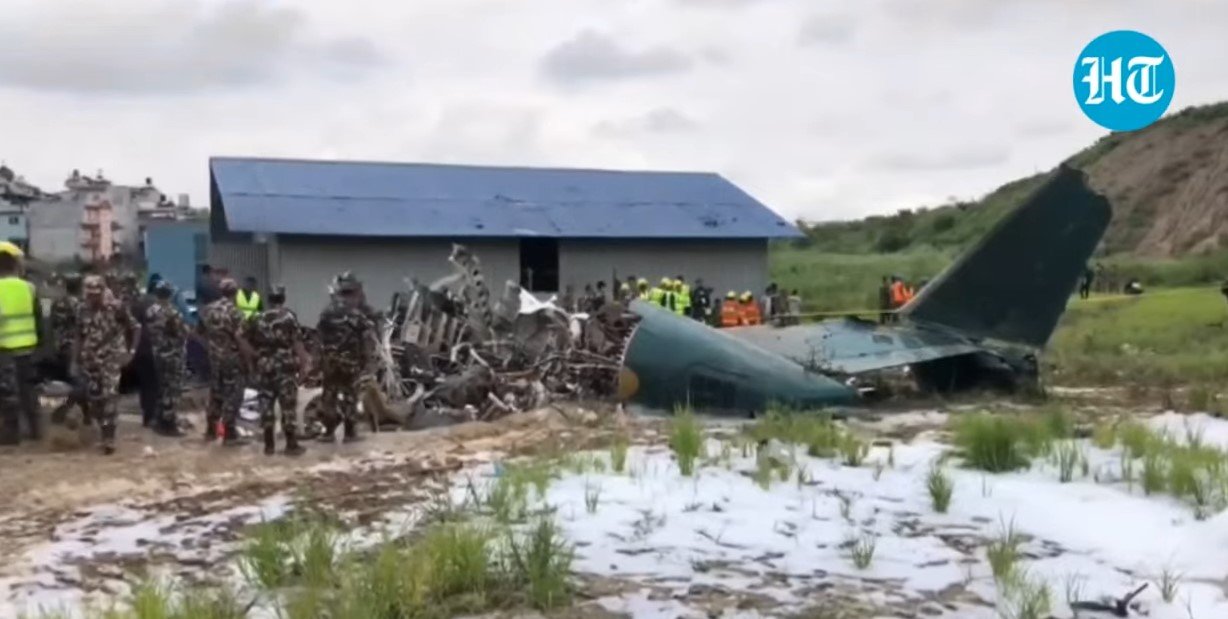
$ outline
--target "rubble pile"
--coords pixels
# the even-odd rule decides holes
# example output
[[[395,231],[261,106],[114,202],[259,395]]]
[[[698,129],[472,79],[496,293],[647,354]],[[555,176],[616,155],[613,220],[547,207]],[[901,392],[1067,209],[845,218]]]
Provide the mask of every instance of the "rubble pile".
[[[488,420],[544,406],[552,401],[607,398],[615,394],[623,352],[638,317],[620,303],[610,302],[593,314],[570,314],[549,301],[542,302],[513,282],[506,283],[502,297],[493,301],[477,258],[461,245],[455,245],[449,260],[456,272],[428,285],[411,278],[404,294],[395,294],[387,311],[381,313],[375,377],[384,402],[363,398],[365,406],[378,408],[379,423],[406,426],[423,417],[443,417],[453,421]],[[318,348],[313,333],[308,348]]]

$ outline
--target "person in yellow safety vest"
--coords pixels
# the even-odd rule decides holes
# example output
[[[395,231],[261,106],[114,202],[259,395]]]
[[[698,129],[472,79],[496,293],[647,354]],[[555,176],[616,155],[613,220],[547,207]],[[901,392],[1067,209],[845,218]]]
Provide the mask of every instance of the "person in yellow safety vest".
[[[723,328],[740,326],[742,318],[741,307],[734,291],[729,291],[721,305],[720,312],[720,326]]]
[[[242,314],[245,320],[250,320],[263,310],[263,306],[261,296],[256,290],[257,286],[257,280],[253,277],[249,276],[245,278],[243,288],[236,293],[235,302],[236,306]]]
[[[653,287],[650,291],[648,301],[651,303],[664,307],[665,295],[665,289],[668,285],[668,278],[662,278],[659,285]]]
[[[675,283],[672,279],[666,278],[662,278],[662,288],[663,292],[660,304],[662,308],[672,312],[674,309],[676,297],[675,288]]]
[[[647,280],[643,279],[639,279],[637,282],[638,295],[638,299],[645,301],[651,302],[651,292]]]
[[[674,310],[677,315],[689,317],[691,314],[691,293],[690,288],[685,282],[682,275],[678,275],[674,280],[676,293],[675,306]]]
[[[762,313],[751,292],[747,291],[741,296],[742,316],[742,324],[751,326],[762,324]]]
[[[16,444],[21,440],[19,411],[26,417],[26,436],[34,441],[41,438],[37,399],[33,389],[34,369],[33,354],[38,348],[42,322],[40,306],[34,285],[21,277],[23,253],[15,244],[0,241],[0,444]]]

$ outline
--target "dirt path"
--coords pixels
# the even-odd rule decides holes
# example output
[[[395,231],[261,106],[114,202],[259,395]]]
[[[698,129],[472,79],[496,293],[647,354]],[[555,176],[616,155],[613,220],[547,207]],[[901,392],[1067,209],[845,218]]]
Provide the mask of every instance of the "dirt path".
[[[477,422],[422,431],[369,434],[360,444],[310,444],[304,457],[265,456],[259,443],[233,449],[205,443],[198,435],[177,439],[156,436],[140,427],[137,417],[121,416],[117,453],[106,458],[90,446],[68,452],[51,452],[46,445],[26,445],[0,453],[0,555],[14,559],[0,565],[0,584],[6,584],[11,597],[31,599],[60,590],[114,593],[126,570],[140,572],[156,567],[205,580],[223,564],[228,552],[211,551],[237,539],[246,524],[282,514],[292,502],[303,502],[347,518],[353,525],[366,526],[408,506],[421,506],[444,487],[445,476],[474,460],[490,459],[491,453],[519,454],[545,449],[577,448],[597,442],[612,431],[609,415],[581,405],[562,405],[486,423]]]

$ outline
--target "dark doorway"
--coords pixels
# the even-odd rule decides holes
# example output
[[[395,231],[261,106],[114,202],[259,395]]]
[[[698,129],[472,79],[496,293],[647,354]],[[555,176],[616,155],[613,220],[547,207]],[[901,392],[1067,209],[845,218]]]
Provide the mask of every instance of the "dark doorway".
[[[553,293],[559,291],[559,252],[557,239],[551,238],[525,238],[520,240],[520,284],[523,289],[533,292]]]

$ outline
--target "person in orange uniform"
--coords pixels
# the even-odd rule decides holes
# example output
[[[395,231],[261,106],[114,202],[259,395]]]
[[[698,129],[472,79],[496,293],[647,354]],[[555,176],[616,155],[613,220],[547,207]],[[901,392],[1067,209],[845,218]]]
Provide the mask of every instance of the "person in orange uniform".
[[[893,276],[889,290],[890,290],[891,309],[896,312],[908,302],[908,290],[902,279],[898,276]],[[891,322],[898,322],[898,314],[892,313],[890,319]]]
[[[729,291],[721,304],[720,313],[720,327],[725,328],[740,326],[742,319],[742,311],[735,292]]]
[[[743,293],[741,300],[742,312],[742,324],[750,326],[758,325],[762,324],[762,313],[758,305],[751,292],[748,291]]]

